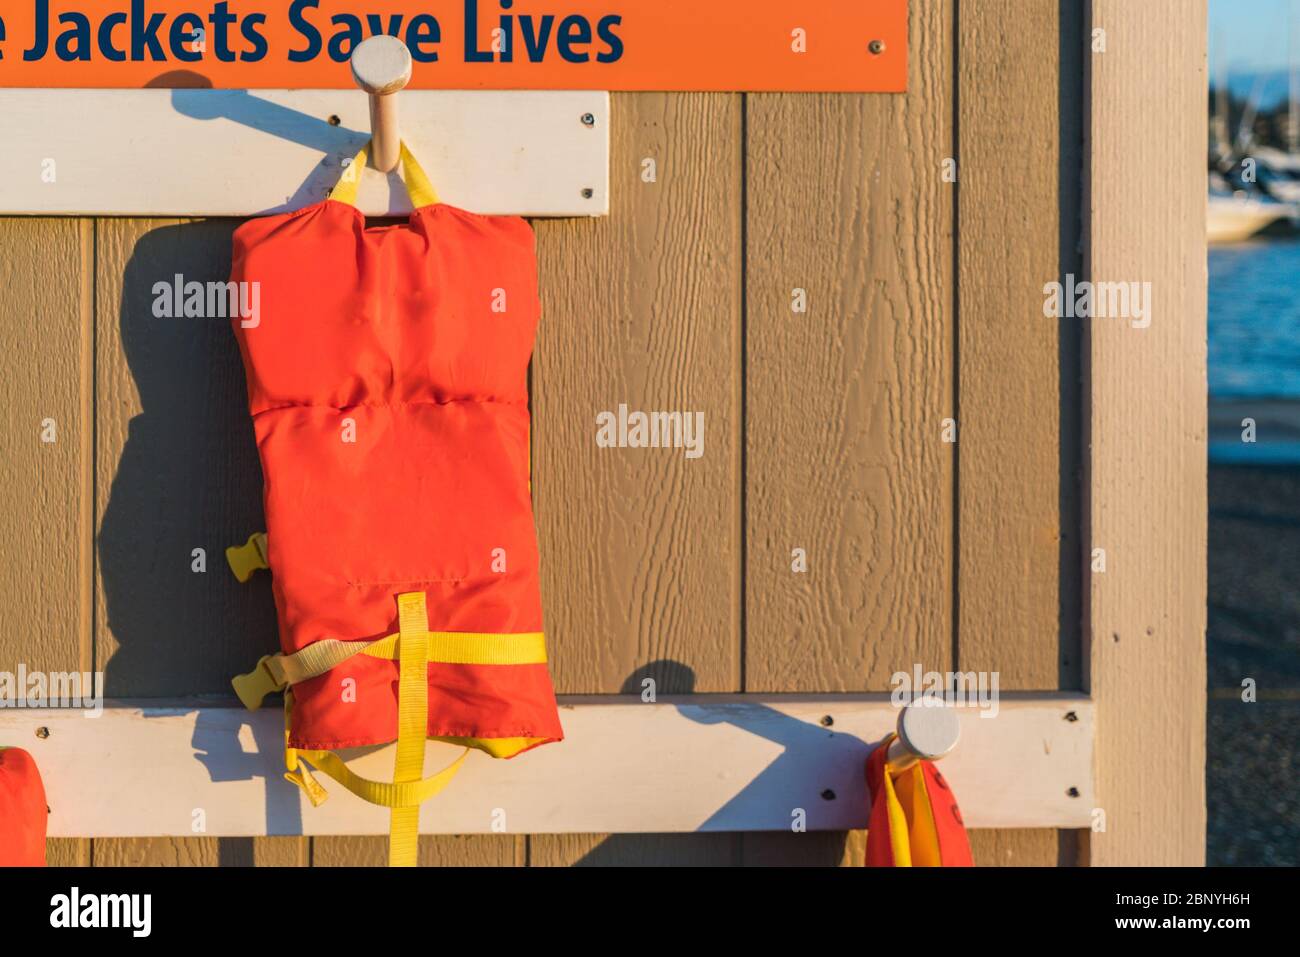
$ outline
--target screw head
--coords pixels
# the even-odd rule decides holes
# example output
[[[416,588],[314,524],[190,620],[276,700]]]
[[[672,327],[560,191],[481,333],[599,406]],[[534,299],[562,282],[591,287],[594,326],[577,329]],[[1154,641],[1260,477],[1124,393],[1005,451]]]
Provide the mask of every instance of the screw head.
[[[49,737],[50,733],[48,727],[41,726],[36,729],[35,734],[40,739],[45,739]]]
[[[831,801],[836,800],[836,793],[831,789],[826,789],[821,792],[821,796],[824,800]]]
[[[1078,798],[1080,795],[1079,789],[1076,787],[1070,787],[1067,791],[1067,795],[1072,798]]]
[[[874,55],[881,55],[885,50],[885,44],[882,40],[872,40],[868,45],[869,52]]]
[[[580,121],[586,126],[593,127],[596,121],[594,114],[589,112],[583,114]]]
[[[829,727],[833,726],[834,722],[833,717],[829,715],[821,717],[820,724],[824,727]]]
[[[1073,711],[1069,711],[1064,716],[1066,721],[1072,723],[1078,721],[1078,717],[1077,713]]]
[[[591,199],[594,194],[594,190],[591,188],[583,188],[581,192],[582,197],[586,199]]]

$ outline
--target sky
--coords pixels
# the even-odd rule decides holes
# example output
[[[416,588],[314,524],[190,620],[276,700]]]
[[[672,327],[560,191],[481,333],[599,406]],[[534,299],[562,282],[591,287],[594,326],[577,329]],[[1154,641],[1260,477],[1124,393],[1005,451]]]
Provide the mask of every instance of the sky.
[[[1213,73],[1225,62],[1232,72],[1256,72],[1286,69],[1289,61],[1288,46],[1288,12],[1296,59],[1300,64],[1300,0],[1209,0],[1210,65]]]

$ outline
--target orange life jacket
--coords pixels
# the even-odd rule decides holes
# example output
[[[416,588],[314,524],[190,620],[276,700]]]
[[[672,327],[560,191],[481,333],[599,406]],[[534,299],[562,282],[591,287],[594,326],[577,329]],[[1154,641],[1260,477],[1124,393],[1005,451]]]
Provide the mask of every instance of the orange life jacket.
[[[973,860],[962,817],[954,796],[945,779],[932,762],[922,760],[901,771],[895,771],[886,761],[892,734],[869,755],[865,770],[871,801],[864,864],[869,867],[924,866],[973,866]]]
[[[522,218],[478,215],[441,203],[405,146],[402,166],[415,209],[405,224],[369,228],[354,203],[364,149],[327,200],[289,214],[252,219],[234,234],[232,281],[260,284],[257,314],[233,318],[247,376],[249,404],[264,474],[267,533],[228,553],[238,576],[269,564],[280,625],[281,651],[234,682],[242,700],[254,708],[269,691],[291,686],[286,693],[288,775],[316,803],[325,798],[309,764],[368,800],[394,807],[391,863],[413,863],[417,804],[440,789],[461,762],[427,779],[422,776],[425,737],[456,743],[502,758],[563,738],[544,648],[536,539],[530,497],[530,424],[527,374],[539,313],[534,232]],[[394,783],[361,781],[331,751],[398,740]]]
[[[29,866],[44,866],[46,862],[46,837],[48,813],[43,785],[39,772],[31,755],[23,749],[0,747],[0,867]]]

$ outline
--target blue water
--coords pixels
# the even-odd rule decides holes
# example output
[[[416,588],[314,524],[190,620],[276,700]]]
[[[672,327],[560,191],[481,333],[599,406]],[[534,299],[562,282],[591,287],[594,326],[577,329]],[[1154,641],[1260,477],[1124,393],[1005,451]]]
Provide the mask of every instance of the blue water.
[[[1210,248],[1208,302],[1209,392],[1213,398],[1243,397],[1300,398],[1300,238],[1278,238]]]

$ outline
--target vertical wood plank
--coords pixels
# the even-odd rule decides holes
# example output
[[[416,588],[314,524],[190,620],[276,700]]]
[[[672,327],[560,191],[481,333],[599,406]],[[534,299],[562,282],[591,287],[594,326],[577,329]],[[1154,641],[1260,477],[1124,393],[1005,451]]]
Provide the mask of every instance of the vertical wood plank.
[[[746,618],[745,691],[848,691],[885,689],[893,672],[949,667],[952,635],[953,450],[941,437],[942,420],[953,414],[953,193],[942,181],[943,159],[953,156],[953,3],[929,0],[909,5],[910,89],[906,97],[755,95],[747,96],[746,247]],[[744,835],[745,864],[861,864],[862,832],[846,834]],[[807,572],[794,572],[795,548],[807,556]],[[795,312],[796,290],[806,290],[806,312]]]
[[[1036,0],[960,2],[957,21],[958,105],[958,448],[958,661],[961,671],[997,672],[1001,689],[1056,689],[1064,676],[1079,680],[1078,614],[1061,613],[1078,593],[1077,482],[1077,320],[1044,318],[1044,285],[1077,269],[1079,159],[1081,66],[1074,51],[1081,42],[1077,6]],[[1015,831],[974,839],[981,859],[1018,864],[1054,864],[1058,840],[1053,832]]]
[[[418,867],[450,867],[517,866],[522,863],[525,837],[500,834],[496,836],[420,836],[418,848]],[[318,867],[341,866],[362,866],[383,867],[388,865],[388,841],[386,837],[320,837],[312,839],[312,865]]]
[[[1073,864],[1073,859],[1062,860],[1061,848],[1057,833],[1071,833],[1047,829],[1006,829],[1002,830],[975,830],[968,832],[974,860],[976,867],[1011,866],[1055,866],[1059,864]]]
[[[608,835],[583,834],[537,835],[530,838],[530,865],[535,866],[718,866],[738,863],[738,835],[723,833],[704,833],[700,834],[630,834]]]
[[[276,867],[307,866],[309,839],[297,837],[232,838],[194,837],[177,839],[170,838],[97,839],[93,841],[93,864],[97,867],[135,866]]]
[[[90,864],[91,840],[83,838],[51,838],[46,841],[46,861],[48,867],[59,867],[88,866]]]
[[[740,608],[741,176],[741,97],[717,94],[615,94],[611,111],[611,216],[601,220],[536,222],[543,314],[533,366],[533,486],[541,553],[544,604],[555,684],[562,693],[641,693],[648,678],[658,694],[740,690]],[[681,449],[598,448],[595,439],[597,413],[616,412],[622,402],[631,410],[704,413],[703,456],[688,460]],[[682,843],[591,835],[571,839],[531,838],[528,859],[538,865],[572,863],[586,855],[628,863],[643,852],[659,859]],[[687,856],[707,853],[726,863],[735,857],[735,837],[688,844]]]
[[[6,611],[5,629],[0,630],[0,671],[15,672],[20,662],[33,671],[68,672],[90,670],[92,526],[90,487],[93,480],[92,333],[93,222],[89,220],[0,219],[0,347],[6,357],[6,371],[0,383],[5,428],[0,433],[0,455],[7,466],[0,520],[6,556],[0,567],[0,590]],[[32,749],[30,742],[3,742]],[[51,431],[43,442],[47,422]]]
[[[862,867],[865,855],[865,829],[843,832],[815,832],[793,833],[769,832],[744,834],[742,846],[742,863],[746,866],[776,866],[791,867],[829,866]]]
[[[849,691],[885,689],[894,671],[948,667],[952,647],[952,446],[941,441],[941,422],[952,413],[952,189],[941,181],[943,159],[952,155],[952,4],[946,0],[910,4],[910,76],[907,96],[765,94],[748,96],[746,311],[747,553],[745,691]],[[806,550],[807,572],[792,572],[792,550]],[[807,290],[807,313],[793,311],[795,289]]]
[[[1153,0],[1137,5],[1115,0],[1092,0],[1091,27],[1105,31],[1107,52],[1091,55],[1088,125],[1087,275],[1094,282],[1151,282],[1149,326],[1139,329],[1118,318],[1090,321],[1086,357],[1090,457],[1086,486],[1089,547],[1107,549],[1107,570],[1087,578],[1088,688],[1097,702],[1097,792],[1107,829],[1088,836],[1092,865],[1203,865],[1205,858],[1206,531],[1207,527],[1205,133],[1207,19],[1206,0]]]
[[[221,839],[213,837],[178,838],[164,838],[101,838],[93,841],[93,863],[95,867],[148,867],[157,866],[214,867],[222,864]]]
[[[244,375],[229,320],[218,318],[161,318],[154,315],[155,283],[227,281],[234,221],[183,222],[133,219],[98,220],[96,278],[96,381],[97,465],[94,501],[99,523],[97,540],[96,657],[106,674],[106,692],[113,697],[230,694],[229,680],[279,644],[268,576],[260,575],[241,587],[226,568],[224,548],[263,528],[261,474],[247,408]],[[138,860],[239,865],[306,858],[306,839],[293,839],[291,849],[265,842],[196,838],[173,842],[95,842],[95,864]],[[194,572],[194,548],[206,552],[206,572]]]
[[[181,866],[224,867],[292,867],[308,865],[308,839],[298,837],[236,838],[194,837],[177,839],[168,838],[97,839],[93,841],[93,865],[99,867]]]
[[[252,839],[247,842],[251,846],[250,865],[262,867],[304,867],[310,865],[310,840],[298,837],[273,837]]]
[[[1077,404],[1061,410],[1060,338],[1078,336],[1077,320],[1044,318],[1044,284],[1063,278],[1060,250],[1060,60],[1057,41],[1063,27],[1057,4],[1031,0],[985,0],[960,5],[959,26],[959,375],[960,667],[1000,672],[1003,688],[1055,689],[1058,685],[1058,610],[1060,602],[1061,483],[1073,483],[1073,475],[1060,476],[1062,414],[1077,415]],[[1014,182],[1014,202],[1008,195],[1008,182]]]
[[[654,677],[659,693],[719,692],[739,689],[740,547],[739,487],[740,299],[740,99],[732,94],[618,94],[611,104],[611,216],[601,219],[536,222],[543,313],[533,367],[533,487],[542,560],[543,594],[554,676],[561,691],[575,693],[617,692],[627,685],[640,693],[640,678]],[[682,449],[598,448],[595,437],[598,412],[616,412],[622,402],[631,410],[704,413],[703,455],[689,460]],[[655,181],[643,182],[646,160],[653,162]]]
[[[4,411],[4,428],[0,432],[0,458],[7,466],[0,510],[0,536],[7,545],[0,567],[0,593],[6,613],[6,627],[0,631],[0,671],[14,673],[20,664],[35,672],[92,672],[93,485],[93,316],[94,222],[86,219],[12,219],[0,220],[0,349],[6,357],[6,373],[0,381],[0,406]],[[85,864],[90,852],[89,840],[49,840],[46,857],[51,866]],[[0,745],[24,747],[40,762],[39,741],[0,741]],[[52,442],[41,441],[48,419],[52,425]]]

